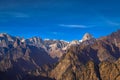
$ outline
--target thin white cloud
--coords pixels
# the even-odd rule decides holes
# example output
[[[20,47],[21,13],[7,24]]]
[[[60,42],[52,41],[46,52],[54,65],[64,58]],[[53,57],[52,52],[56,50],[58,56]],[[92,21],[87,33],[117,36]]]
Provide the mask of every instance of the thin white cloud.
[[[64,24],[60,24],[58,25],[62,27],[75,28],[88,28],[88,26],[82,25],[68,25]]]

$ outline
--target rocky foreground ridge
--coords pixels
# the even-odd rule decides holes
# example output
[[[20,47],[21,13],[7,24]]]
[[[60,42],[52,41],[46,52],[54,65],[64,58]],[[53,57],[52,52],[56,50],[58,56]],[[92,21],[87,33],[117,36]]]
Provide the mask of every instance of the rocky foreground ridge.
[[[76,40],[71,42],[67,42],[58,40],[43,40],[37,37],[36,37],[29,39],[25,39],[17,37],[13,37],[9,35],[5,34],[1,34],[0,37],[0,80],[120,80],[120,30],[119,30],[107,36],[96,39],[91,35],[87,33],[84,36],[82,40],[78,41]]]

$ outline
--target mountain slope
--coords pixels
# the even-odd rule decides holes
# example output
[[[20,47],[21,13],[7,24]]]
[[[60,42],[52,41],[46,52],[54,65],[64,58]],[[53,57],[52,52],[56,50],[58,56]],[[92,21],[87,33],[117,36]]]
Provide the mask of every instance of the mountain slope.
[[[118,44],[120,41],[119,42],[120,37],[116,37],[120,35],[120,31],[113,33],[110,35],[96,40],[91,44],[90,40],[88,40],[89,44],[86,44],[86,41],[81,43],[80,45],[73,46],[68,50],[67,54],[65,54],[61,60],[50,73],[50,75],[51,77],[56,79],[57,80],[117,80],[115,79],[119,80],[120,78],[119,72],[120,74],[119,67],[119,60],[118,60],[120,56],[120,49],[118,45],[117,46],[115,42],[113,42],[115,38]],[[114,37],[111,36],[114,34]],[[112,69],[114,70],[111,70]]]

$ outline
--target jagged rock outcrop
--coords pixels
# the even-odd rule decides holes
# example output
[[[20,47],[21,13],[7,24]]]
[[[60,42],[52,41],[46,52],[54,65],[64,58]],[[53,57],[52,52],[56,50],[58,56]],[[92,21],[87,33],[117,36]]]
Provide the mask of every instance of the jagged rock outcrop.
[[[93,37],[91,34],[87,33],[85,33],[84,37],[83,35],[82,41],[84,41],[92,39]]]
[[[40,47],[44,47],[44,42],[41,38],[37,37],[33,37],[29,39],[26,39],[25,41],[26,43],[33,46]]]
[[[59,40],[48,40],[44,41],[45,46],[46,44],[47,51],[52,58],[61,58],[64,53],[65,53],[66,49],[65,48],[68,44],[69,43]]]

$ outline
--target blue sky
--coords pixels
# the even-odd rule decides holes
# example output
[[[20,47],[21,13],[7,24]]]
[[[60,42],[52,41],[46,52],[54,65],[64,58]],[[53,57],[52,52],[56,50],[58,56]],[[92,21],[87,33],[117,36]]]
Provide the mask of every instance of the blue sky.
[[[118,0],[0,0],[0,32],[8,33],[15,36],[19,36],[27,38],[29,38],[33,36],[38,36],[44,39],[45,38],[56,39],[60,39],[69,41],[78,39],[77,40],[81,39],[84,34],[84,33],[88,32],[92,34],[96,38],[107,35],[114,31],[115,31],[120,28],[120,1]]]

